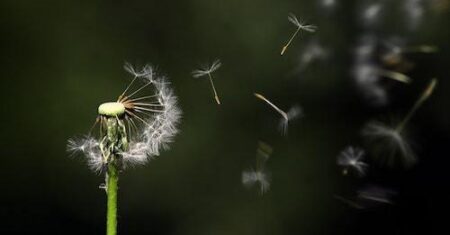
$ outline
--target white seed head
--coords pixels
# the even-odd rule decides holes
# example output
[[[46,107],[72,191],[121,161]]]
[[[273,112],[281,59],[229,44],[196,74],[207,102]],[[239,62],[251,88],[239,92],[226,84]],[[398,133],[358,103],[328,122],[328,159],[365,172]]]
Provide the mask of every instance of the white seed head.
[[[126,62],[124,68],[134,76],[133,80],[119,97],[117,101],[103,104],[99,107],[100,121],[101,122],[110,116],[114,117],[127,128],[126,135],[128,146],[125,150],[117,150],[121,166],[125,167],[144,164],[154,157],[159,155],[162,149],[168,149],[169,145],[178,131],[177,125],[181,117],[181,111],[178,107],[177,100],[164,76],[159,76],[150,65],[146,65],[141,69],[137,69]],[[69,140],[68,145],[68,150],[72,152],[82,152],[87,157],[89,165],[94,171],[101,171],[108,162],[108,158],[102,150],[102,145],[105,137],[100,136],[98,140],[90,136],[76,140]],[[136,88],[136,90],[128,94],[126,93],[132,86],[137,77],[145,84]],[[153,87],[153,92],[149,95],[133,98],[137,94]],[[107,115],[112,110],[116,112],[120,107],[122,117],[117,115]]]

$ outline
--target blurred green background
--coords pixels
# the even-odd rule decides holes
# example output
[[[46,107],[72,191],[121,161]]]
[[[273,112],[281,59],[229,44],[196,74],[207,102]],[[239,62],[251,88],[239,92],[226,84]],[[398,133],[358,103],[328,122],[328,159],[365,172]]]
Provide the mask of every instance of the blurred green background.
[[[444,189],[448,184],[448,145],[450,138],[449,84],[448,79],[450,18],[448,10],[437,12],[427,11],[424,21],[416,31],[408,31],[400,19],[402,14],[391,8],[375,32],[378,36],[396,35],[407,39],[410,45],[431,44],[441,48],[435,55],[414,55],[415,68],[407,74],[415,80],[410,86],[399,85],[390,90],[391,102],[387,107],[373,108],[365,103],[356,89],[351,76],[352,48],[366,29],[359,24],[360,0],[340,1],[334,9],[324,9],[319,1],[269,0],[101,1],[46,1],[2,0],[0,4],[0,75],[2,91],[0,150],[0,233],[8,234],[103,234],[105,225],[105,193],[98,188],[104,177],[88,170],[82,156],[70,157],[66,150],[67,139],[87,133],[96,117],[96,109],[100,103],[115,99],[130,80],[122,67],[125,61],[138,65],[151,63],[170,78],[183,112],[181,131],[169,150],[145,166],[125,171],[120,178],[119,207],[119,234],[351,234],[355,233],[376,234],[432,234],[440,224],[437,214],[445,211],[449,194]],[[347,145],[364,146],[360,134],[361,127],[369,120],[380,117],[401,117],[411,106],[431,77],[440,78],[437,91],[414,118],[410,126],[420,164],[408,171],[375,170],[363,179],[343,176],[335,163],[337,154]],[[383,184],[399,191],[395,206],[360,211],[350,208],[335,199],[333,195],[349,195],[365,183]],[[261,197],[256,190],[248,190],[241,185],[241,172],[254,165],[257,143],[261,140],[271,145],[275,150],[267,164],[272,176],[271,190]],[[259,91],[285,110],[297,103],[304,107],[304,117],[291,123],[288,137],[282,137],[277,130],[278,114],[252,95]],[[329,58],[310,66],[302,72],[294,72],[305,45],[314,38],[331,50]],[[190,72],[201,64],[219,57],[224,65],[215,73],[215,84],[223,104],[215,105],[207,79],[192,79]],[[286,20],[289,11],[320,28],[315,34],[299,34],[283,58],[279,56],[280,49],[296,28]]]

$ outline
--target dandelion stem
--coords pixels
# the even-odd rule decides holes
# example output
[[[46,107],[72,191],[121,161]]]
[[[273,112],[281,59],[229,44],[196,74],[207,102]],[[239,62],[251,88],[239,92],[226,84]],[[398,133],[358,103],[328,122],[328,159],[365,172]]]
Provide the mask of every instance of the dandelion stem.
[[[432,79],[428,86],[427,87],[416,102],[402,121],[396,128],[396,131],[399,133],[403,130],[405,126],[414,114],[422,105],[429,97],[432,94],[435,87],[437,83],[437,79]]]
[[[297,29],[286,44],[282,49],[281,54],[282,55],[284,55],[285,52],[293,40],[300,30],[300,27],[297,28]]]
[[[209,72],[208,74],[209,80],[211,85],[213,89],[215,99],[217,103],[218,104],[220,105],[221,103],[218,95],[217,94],[212,78],[211,74]]]
[[[110,163],[108,166],[107,173],[107,231],[106,235],[116,235],[117,233],[117,201],[118,179],[118,171],[117,167],[114,163]]]

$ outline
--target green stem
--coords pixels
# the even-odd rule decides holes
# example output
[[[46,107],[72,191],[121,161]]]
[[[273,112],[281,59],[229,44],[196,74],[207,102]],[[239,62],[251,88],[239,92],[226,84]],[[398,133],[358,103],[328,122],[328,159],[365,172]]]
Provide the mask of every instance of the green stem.
[[[116,235],[117,233],[117,202],[118,180],[118,171],[116,166],[113,162],[108,165],[107,176],[107,231],[106,235]]]

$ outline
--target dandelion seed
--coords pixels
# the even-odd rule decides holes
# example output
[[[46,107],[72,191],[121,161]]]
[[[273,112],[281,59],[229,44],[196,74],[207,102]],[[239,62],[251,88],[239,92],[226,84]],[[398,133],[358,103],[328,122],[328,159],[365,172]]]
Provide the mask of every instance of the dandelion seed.
[[[308,67],[308,66],[316,61],[324,60],[329,56],[329,52],[321,45],[315,40],[310,41],[308,44],[302,52],[300,56],[299,63],[297,70],[301,71]]]
[[[439,50],[438,47],[431,45],[427,45],[409,46],[409,47],[398,45],[398,43],[386,42],[385,41],[386,51],[381,58],[384,63],[388,65],[397,65],[405,59],[403,58],[405,54],[420,53],[428,54],[432,53],[436,53]]]
[[[368,165],[362,161],[362,159],[364,155],[364,150],[350,146],[349,146],[340,153],[337,158],[337,164],[343,167],[343,173],[344,175],[348,174],[348,169],[352,169],[360,176],[365,176]]]
[[[376,38],[370,35],[366,35],[360,39],[354,51],[354,62],[352,74],[356,84],[360,91],[371,104],[379,106],[387,103],[388,99],[386,90],[379,84],[379,76],[377,73],[378,66],[373,62],[376,49]]]
[[[366,64],[362,64],[358,65],[354,71],[354,74],[358,81],[361,82],[361,85],[370,85],[368,86],[374,85],[377,81],[378,83],[379,77],[383,77],[388,78],[395,81],[407,84],[411,83],[411,78],[408,76],[404,74],[395,71],[383,69],[373,64],[368,63]]]
[[[273,151],[272,147],[269,145],[261,141],[258,142],[257,155],[257,165],[259,164],[263,164],[268,160],[271,155]]]
[[[327,8],[331,8],[335,6],[336,4],[336,0],[321,0],[321,2],[320,2],[323,7]]]
[[[396,129],[400,132],[402,131],[404,127],[410,119],[414,114],[422,105],[432,94],[437,84],[437,79],[432,79],[417,101],[415,103],[412,108],[405,117],[402,121],[397,127]]]
[[[378,122],[372,122],[366,125],[366,126],[363,130],[363,134],[375,147],[376,154],[380,163],[391,166],[395,165],[398,161],[402,162],[404,166],[409,167],[413,165],[416,161],[416,158],[408,142],[404,136],[404,128],[414,114],[423,103],[426,100],[430,97],[437,83],[437,79],[433,79],[404,118],[398,125],[394,127]],[[398,156],[402,157],[399,159],[395,158]]]
[[[317,27],[313,25],[309,25],[302,23],[300,23],[296,16],[294,14],[290,13],[288,16],[288,20],[296,26],[297,26],[297,28],[296,30],[285,45],[283,47],[281,51],[281,55],[283,55],[289,46],[300,30],[302,30],[308,32],[313,33],[316,31]]]
[[[395,191],[385,188],[373,185],[368,185],[370,186],[365,186],[365,187],[358,191],[358,198],[362,200],[369,201],[376,203],[387,204],[393,204],[392,199],[392,198],[396,193]]]
[[[220,60],[215,60],[211,65],[207,66],[203,66],[203,68],[196,70],[192,71],[192,75],[195,79],[196,78],[202,77],[207,75],[209,79],[211,86],[213,90],[215,99],[218,105],[219,104],[220,106],[221,103],[215,87],[211,73],[212,73],[221,67],[221,65],[222,65]]]
[[[405,13],[404,15],[407,19],[408,25],[410,29],[414,29],[418,27],[421,22],[423,18],[425,11],[425,1],[421,0],[404,0],[403,7],[403,9]]]
[[[436,53],[439,49],[438,47],[431,45],[420,45],[416,46],[404,47],[390,43],[387,42],[386,44],[388,48],[389,48],[391,53],[397,54],[416,53]]]
[[[261,195],[265,193],[269,190],[270,186],[270,176],[269,172],[265,170],[265,164],[268,159],[272,153],[272,147],[267,144],[263,142],[259,142],[258,144],[256,160],[256,169],[250,169],[242,172],[242,182],[245,186],[249,188],[258,183]]]
[[[378,74],[379,75],[383,77],[389,78],[396,81],[408,84],[409,83],[411,83],[411,78],[404,74],[394,71],[387,70],[383,69],[377,69],[376,71]]]
[[[277,112],[278,112],[282,117],[280,121],[279,127],[282,133],[282,134],[286,135],[288,131],[288,127],[289,121],[290,121],[299,117],[302,115],[302,110],[300,106],[296,105],[290,108],[290,109],[287,113],[282,110],[262,95],[257,93],[253,93],[258,99],[262,100],[270,106]]]
[[[375,155],[380,164],[391,166],[395,165],[399,160],[404,165],[408,167],[412,165],[417,161],[410,146],[404,135],[400,132],[394,127],[385,124],[380,122],[371,122],[367,124],[363,130],[363,134],[368,140],[371,144],[375,146]],[[402,157],[399,159],[395,158],[398,156]]]
[[[356,84],[362,93],[366,98],[368,100],[373,104],[379,105],[383,105],[387,103],[387,93],[378,82],[379,82],[379,77],[376,72],[377,70],[377,66],[369,62],[357,62],[354,66],[353,72],[353,76],[355,79]]]
[[[373,2],[375,3],[370,3],[370,4],[363,7],[361,16],[362,20],[366,25],[370,25],[375,23],[380,17],[382,11],[383,5],[379,2]]]
[[[104,168],[103,157],[99,147],[100,147],[100,143],[94,138],[90,136],[86,136],[82,138],[69,139],[67,147],[67,150],[72,153],[83,153],[87,158],[88,165],[92,170],[97,172],[102,170]]]
[[[378,186],[373,185],[369,185],[362,188],[362,189],[358,190],[357,195],[349,199],[338,195],[334,195],[334,198],[353,208],[358,209],[365,209],[395,204],[393,202],[393,198],[396,194],[396,192],[390,189],[385,188]]]
[[[404,74],[391,70],[384,69],[374,62],[375,58],[374,57],[376,53],[376,39],[370,36],[366,36],[361,39],[355,50],[354,56],[353,77],[359,89],[366,98],[371,104],[379,106],[384,105],[388,102],[388,96],[387,92],[380,82],[380,78],[387,78],[401,83],[408,84],[411,82],[411,78]]]
[[[262,171],[258,171],[251,169],[242,173],[242,182],[246,187],[250,187],[257,183],[259,184],[260,189],[260,193],[263,194],[267,192],[269,190],[270,186],[270,178],[267,173],[268,172]]]

